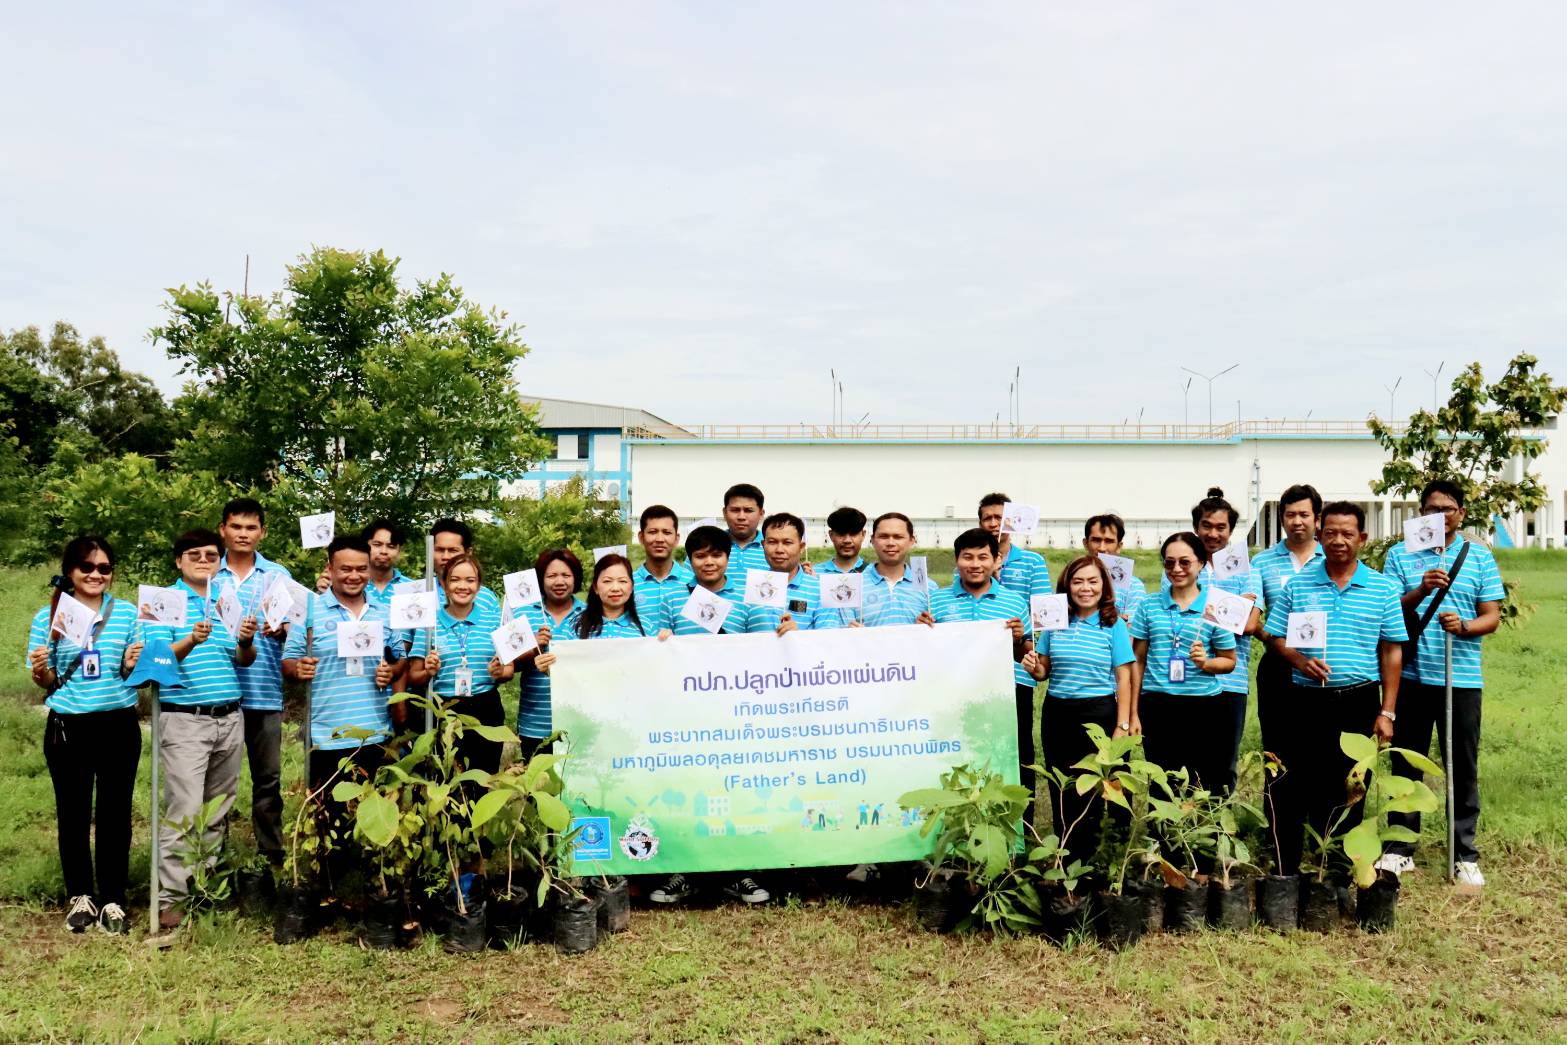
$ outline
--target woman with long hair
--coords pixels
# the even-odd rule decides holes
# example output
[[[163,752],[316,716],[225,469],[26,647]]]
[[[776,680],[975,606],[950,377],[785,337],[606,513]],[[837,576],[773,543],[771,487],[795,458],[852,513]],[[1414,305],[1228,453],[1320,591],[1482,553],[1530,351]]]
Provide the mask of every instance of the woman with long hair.
[[[49,711],[44,736],[44,752],[55,793],[59,853],[69,905],[65,927],[79,934],[96,923],[105,933],[127,933],[126,895],[133,791],[142,743],[135,691],[125,685],[125,675],[133,668],[142,644],[134,639],[135,604],[117,600],[108,592],[116,564],[113,549],[104,538],[83,534],[65,545],[52,599],[34,615],[30,626],[28,660],[33,682],[43,690]]]

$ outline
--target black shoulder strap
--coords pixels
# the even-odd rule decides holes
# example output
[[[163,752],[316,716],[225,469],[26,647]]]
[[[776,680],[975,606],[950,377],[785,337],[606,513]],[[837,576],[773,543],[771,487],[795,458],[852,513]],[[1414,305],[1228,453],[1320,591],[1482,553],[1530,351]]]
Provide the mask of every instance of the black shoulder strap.
[[[107,610],[102,619],[98,621],[92,632],[92,646],[96,649],[97,642],[118,607],[112,596],[106,595],[107,603]],[[79,657],[68,665],[63,675],[57,673],[56,686],[49,692],[54,693],[64,688],[74,674],[80,663]],[[50,660],[52,666],[58,646],[58,637],[51,646]]]
[[[1449,586],[1436,590],[1431,601],[1419,619],[1409,641],[1416,641],[1436,614],[1452,585],[1457,578],[1467,557],[1471,543],[1465,538],[1449,575]]]

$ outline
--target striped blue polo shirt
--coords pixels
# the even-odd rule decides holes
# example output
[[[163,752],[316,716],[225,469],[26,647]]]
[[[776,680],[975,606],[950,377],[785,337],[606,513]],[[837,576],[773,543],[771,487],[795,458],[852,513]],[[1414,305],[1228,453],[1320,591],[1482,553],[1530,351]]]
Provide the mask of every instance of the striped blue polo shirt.
[[[681,605],[689,592],[689,585],[693,580],[693,573],[685,563],[673,562],[669,575],[662,580],[655,578],[644,563],[633,572],[634,595],[639,616],[645,626],[655,632],[660,628],[673,628],[668,618],[671,611],[665,603],[674,599]],[[672,611],[678,613],[678,606]]]
[[[212,629],[207,640],[193,647],[180,663],[181,687],[160,694],[161,703],[214,706],[238,702],[242,695],[235,666],[236,640],[215,613],[211,617]],[[148,640],[161,639],[172,644],[190,635],[195,625],[207,615],[209,601],[197,593],[181,578],[172,587],[185,591],[187,604],[187,624],[181,629],[143,621],[143,637]],[[216,593],[209,582],[209,591]]]
[[[241,581],[230,567],[227,555],[221,560],[219,569],[212,582],[213,593],[226,584],[234,586],[244,615],[257,617],[258,626],[253,641],[256,653],[255,660],[248,666],[235,666],[241,692],[241,706],[245,709],[268,712],[283,710],[283,683],[281,669],[284,638],[270,638],[263,633],[260,606],[268,586],[278,577],[291,579],[289,572],[279,564],[267,559],[259,551],[255,553],[255,567]]]
[[[732,576],[743,578],[747,569],[770,569],[765,556],[760,527],[748,544],[742,544],[732,532],[728,533],[732,543],[729,570]]]
[[[800,630],[814,630],[820,608],[820,578],[797,567],[788,582],[788,610],[764,606],[748,606],[747,631],[752,632],[776,631],[786,611]],[[743,596],[745,573],[736,573],[732,557],[729,575],[735,577]]]
[[[1039,553],[1011,544],[1003,561],[998,576],[1001,583],[1008,588],[1024,596],[1025,602],[1034,595],[1048,594],[1052,591],[1048,565]]]
[[[748,630],[750,608],[745,604],[743,586],[737,588],[726,576],[720,589],[712,593],[730,603],[724,623],[717,634],[741,634]],[[686,586],[684,597],[670,597],[665,604],[667,615],[666,626],[677,635],[703,635],[712,634],[695,622],[684,616],[683,609],[696,585],[694,581]]]
[[[321,750],[342,750],[358,747],[360,740],[332,735],[338,730],[349,728],[371,731],[375,734],[364,743],[377,743],[389,738],[391,727],[388,706],[391,690],[375,686],[374,674],[383,656],[359,658],[361,674],[349,675],[350,659],[337,655],[337,630],[339,623],[357,621],[380,621],[389,640],[389,608],[367,598],[358,617],[340,602],[332,589],[312,597],[308,617],[312,634],[307,654],[318,659],[310,690],[310,745]],[[294,660],[307,655],[306,627],[291,627],[283,651],[283,659]],[[401,659],[401,648],[388,640],[394,659]]]
[[[364,592],[365,596],[373,602],[390,607],[391,600],[397,586],[411,579],[398,568],[393,566],[390,580],[382,587],[378,587],[372,577],[367,583]]]
[[[1074,612],[1070,615],[1068,628],[1042,632],[1036,637],[1036,653],[1049,658],[1048,695],[1055,698],[1080,699],[1116,695],[1116,667],[1132,663],[1135,659],[1127,626],[1118,617],[1110,627],[1102,626],[1096,611],[1086,618]]]
[[[1194,696],[1218,696],[1221,692],[1219,677],[1200,670],[1191,662],[1189,654],[1192,642],[1201,639],[1209,656],[1235,651],[1236,636],[1202,620],[1207,601],[1206,591],[1199,586],[1198,595],[1189,607],[1182,609],[1165,590],[1150,594],[1139,602],[1129,625],[1131,639],[1148,641],[1143,684],[1143,691]],[[1185,662],[1183,682],[1170,682],[1169,665],[1173,654]]]
[[[501,608],[501,600],[491,589],[481,586],[477,591],[474,601],[474,612],[483,612],[490,615],[496,622],[491,630],[500,626]],[[414,629],[400,629],[395,632],[396,637],[409,652],[409,657],[413,656],[412,649],[415,638]],[[437,579],[435,586],[439,604],[443,609],[446,604],[447,598],[443,587]],[[390,606],[391,589],[388,585],[385,605]],[[476,675],[475,686],[480,685],[480,680]]]
[[[628,613],[623,613],[618,617],[604,619],[598,632],[584,637],[579,634],[580,618],[572,628],[562,631],[558,638],[567,641],[583,641],[605,639],[644,638],[656,634],[653,629],[638,626]]]
[[[984,592],[974,595],[965,589],[960,578],[956,578],[950,587],[936,589],[931,595],[931,613],[937,623],[960,621],[1021,619],[1026,637],[1031,636],[1031,616],[1027,597],[994,581],[990,582]],[[1037,682],[1015,662],[1014,674],[1023,676],[1018,681],[1032,688]]]
[[[1264,608],[1268,610],[1279,597],[1282,591],[1302,573],[1307,572],[1325,561],[1325,553],[1319,543],[1314,544],[1312,556],[1298,568],[1294,558],[1285,541],[1280,541],[1254,556],[1251,561],[1252,573],[1257,576]]]
[[[465,669],[471,672],[471,696],[496,688],[498,684],[489,674],[489,663],[495,655],[492,633],[502,625],[499,606],[493,596],[488,602],[476,597],[465,619],[452,616],[444,605],[438,612],[436,627],[416,631],[410,658],[423,658],[428,655],[432,632],[441,667],[430,683],[431,692],[446,699],[457,696],[457,673]]]
[[[1441,613],[1454,612],[1467,621],[1479,616],[1479,602],[1502,601],[1506,594],[1492,551],[1461,536],[1444,551],[1431,550],[1410,552],[1402,541],[1389,550],[1383,571],[1405,593],[1419,587],[1422,575],[1427,570],[1441,568],[1451,572],[1462,544],[1469,543],[1470,550],[1446,597],[1421,634],[1415,656],[1404,663],[1402,678],[1430,685],[1443,685],[1445,681],[1445,633],[1438,622]],[[1481,637],[1453,634],[1452,639],[1452,685],[1459,688],[1483,688]],[[1423,599],[1417,609],[1417,617],[1423,614],[1436,593],[1432,592]]]
[[[1325,612],[1327,616],[1327,649],[1300,650],[1307,657],[1325,660],[1331,671],[1326,686],[1336,688],[1380,681],[1378,649],[1380,640],[1403,642],[1408,639],[1401,608],[1399,587],[1394,581],[1361,562],[1343,591],[1328,576],[1325,561],[1303,572],[1288,585],[1269,609],[1265,630],[1268,635],[1286,636],[1290,612]],[[1296,685],[1319,688],[1320,684],[1295,670],[1291,673]]]
[[[862,556],[857,556],[854,564],[847,570],[840,569],[834,557],[823,562],[814,564],[813,568],[820,574],[825,573],[852,573],[865,572],[868,567],[866,559]]]
[[[97,679],[85,679],[78,661],[82,648],[63,636],[52,639],[50,633],[51,616],[48,604],[39,609],[31,621],[24,666],[31,669],[30,652],[41,647],[49,651],[48,662],[59,678],[71,673],[65,685],[46,698],[46,707],[59,714],[78,714],[117,710],[137,704],[137,691],[126,686],[121,674],[125,648],[135,641],[136,604],[132,601],[118,600],[106,593],[95,621],[104,623],[101,631],[91,641],[91,648],[98,650],[100,674]],[[74,596],[61,594],[62,599]]]
[[[1140,577],[1132,576],[1127,587],[1114,589],[1116,607],[1118,614],[1129,618],[1139,601],[1146,596],[1147,590],[1145,582]]]
[[[534,738],[545,738],[553,731],[550,679],[548,674],[535,670],[530,663],[521,668],[519,673],[520,685],[517,730],[519,736]],[[585,607],[581,601],[574,599],[570,609],[558,621],[548,613],[542,602],[521,607],[520,615],[526,616],[536,633],[545,626],[550,627],[552,644],[556,637],[575,636],[575,623]]]
[[[939,586],[928,579],[924,589],[916,587],[906,571],[897,582],[891,582],[880,573],[880,563],[875,563],[863,570],[862,608],[858,610],[835,610],[823,608],[817,614],[816,629],[823,630],[847,627],[851,621],[858,620],[868,627],[906,625],[915,623],[917,618],[926,611],[935,592],[939,590]]]
[[[1211,564],[1206,564],[1199,573],[1199,584],[1204,591],[1211,587],[1252,599],[1255,606],[1262,591],[1259,574],[1255,567],[1243,573],[1220,579],[1214,577]],[[1232,672],[1218,677],[1221,692],[1244,695],[1249,693],[1250,683],[1250,673],[1249,668],[1252,645],[1251,636],[1233,636],[1236,642],[1236,666]],[[1163,591],[1168,592],[1170,584],[1167,575],[1160,584]]]

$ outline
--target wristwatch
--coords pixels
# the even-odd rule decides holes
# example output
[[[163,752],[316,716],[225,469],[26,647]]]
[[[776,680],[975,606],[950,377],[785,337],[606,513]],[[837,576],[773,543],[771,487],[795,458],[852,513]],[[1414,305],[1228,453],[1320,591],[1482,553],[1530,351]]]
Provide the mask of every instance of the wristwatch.
[[[1118,724],[1118,728],[1124,730],[1130,730],[1131,726],[1130,721],[1123,721]]]
[[[1467,620],[1461,620],[1460,627],[1460,632],[1466,635],[1468,634]]]
[[[1379,710],[1378,717],[1385,717],[1390,721],[1396,722],[1396,714],[1393,710]]]

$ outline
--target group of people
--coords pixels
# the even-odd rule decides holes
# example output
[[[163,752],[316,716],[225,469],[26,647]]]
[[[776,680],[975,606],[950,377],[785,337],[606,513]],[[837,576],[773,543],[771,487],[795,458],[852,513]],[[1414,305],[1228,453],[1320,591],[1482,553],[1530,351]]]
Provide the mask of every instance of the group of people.
[[[468,524],[444,518],[430,528],[440,609],[432,629],[393,630],[389,613],[406,533],[387,518],[333,539],[304,618],[271,628],[252,609],[287,571],[262,555],[266,510],[249,497],[227,502],[216,530],[192,530],[174,540],[171,556],[188,608],[184,627],[138,621],[136,607],[109,593],[117,563],[107,540],[86,534],[65,546],[52,600],[32,618],[27,664],[49,707],[44,747],[55,790],[69,930],[124,933],[132,789],[142,744],[133,674],[145,648],[176,660],[179,682],[159,690],[163,776],[159,921],[177,927],[190,871],[179,832],[214,798],[221,800],[205,829],[218,841],[248,761],[256,847],[275,866],[284,859],[280,778],[284,681],[310,682],[307,778],[317,788],[349,757],[367,767],[406,723],[401,693],[425,692],[486,724],[503,724],[502,685],[519,680],[517,731],[525,758],[551,735],[550,672],[559,642],[711,633],[685,606],[699,587],[725,604],[719,635],[993,620],[1011,632],[1021,779],[1033,791],[1033,764],[1066,769],[1091,750],[1084,724],[1142,737],[1147,758],[1216,790],[1232,787],[1250,691],[1251,641],[1264,645],[1256,676],[1262,741],[1288,768],[1273,786],[1281,874],[1296,870],[1307,823],[1321,829],[1344,792],[1339,732],[1371,733],[1423,752],[1440,720],[1444,685],[1443,632],[1452,635],[1459,881],[1482,886],[1475,846],[1482,639],[1500,623],[1501,581],[1489,550],[1463,537],[1463,493],[1454,483],[1432,482],[1421,495],[1421,512],[1446,516],[1447,543],[1440,552],[1392,548],[1381,573],[1358,561],[1366,535],[1363,510],[1349,501],[1326,504],[1310,485],[1290,486],[1279,499],[1285,539],[1252,559],[1249,568],[1217,577],[1210,561],[1233,540],[1239,513],[1214,489],[1192,509],[1192,530],[1172,534],[1160,545],[1163,579],[1156,592],[1129,576],[1113,579],[1105,558],[1121,554],[1126,526],[1114,513],[1086,520],[1082,548],[1053,585],[1044,557],[1015,543],[1003,524],[1004,493],[982,497],[976,525],[954,540],[954,578],[943,588],[909,565],[917,534],[908,515],[838,508],[827,519],[834,556],[821,564],[806,561],[806,523],[789,512],[766,513],[763,491],[742,482],[725,491],[721,525],[696,525],[682,539],[677,513],[651,506],[637,520],[642,565],[609,551],[587,570],[570,548],[547,549],[534,562],[540,599],[521,608],[505,604],[487,584]],[[491,638],[507,613],[528,616],[538,648],[502,663]],[[388,642],[371,656],[340,656],[335,630],[354,621],[380,622]],[[852,612],[822,606],[821,579],[835,573],[862,574],[862,609]],[[1215,587],[1253,602],[1239,638],[1204,616]],[[747,604],[745,578],[751,569],[787,575],[785,607]],[[1066,627],[1034,633],[1031,597],[1065,593],[1070,610]],[[81,645],[52,626],[60,599],[77,599],[95,618]],[[1316,649],[1287,641],[1291,613],[1326,613],[1326,646]],[[503,746],[469,732],[458,753],[469,767],[494,772]],[[697,884],[677,873],[649,892],[652,903],[676,904],[692,896]],[[724,882],[723,893],[744,903],[765,903],[771,896],[749,873]],[[210,607],[225,587],[248,609],[233,632]],[[1399,844],[1383,855],[1381,866],[1397,874],[1413,868],[1412,846]],[[1052,813],[1075,821],[1082,798],[1046,789]]]

